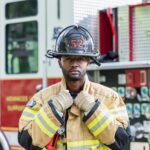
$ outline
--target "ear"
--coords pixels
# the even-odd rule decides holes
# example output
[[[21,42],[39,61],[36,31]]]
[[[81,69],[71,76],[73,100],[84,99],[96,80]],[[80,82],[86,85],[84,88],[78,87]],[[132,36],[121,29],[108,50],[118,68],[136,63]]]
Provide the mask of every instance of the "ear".
[[[89,57],[87,61],[89,66],[90,62],[91,64],[91,58]]]

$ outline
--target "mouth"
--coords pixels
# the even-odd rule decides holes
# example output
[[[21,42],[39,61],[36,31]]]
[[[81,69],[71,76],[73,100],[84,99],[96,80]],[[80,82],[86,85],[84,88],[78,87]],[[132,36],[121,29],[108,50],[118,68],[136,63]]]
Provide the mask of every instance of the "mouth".
[[[76,70],[71,70],[70,69],[69,74],[75,75],[79,75],[80,73],[80,71]]]

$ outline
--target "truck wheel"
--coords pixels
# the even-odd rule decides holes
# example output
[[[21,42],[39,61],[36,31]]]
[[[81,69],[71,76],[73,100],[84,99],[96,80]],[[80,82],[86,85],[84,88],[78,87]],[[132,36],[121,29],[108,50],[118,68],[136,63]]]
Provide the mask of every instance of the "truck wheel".
[[[0,150],[10,150],[10,148],[7,140],[5,136],[1,130],[0,133]]]
[[[0,142],[0,149],[3,150],[5,149],[2,148],[2,144]]]

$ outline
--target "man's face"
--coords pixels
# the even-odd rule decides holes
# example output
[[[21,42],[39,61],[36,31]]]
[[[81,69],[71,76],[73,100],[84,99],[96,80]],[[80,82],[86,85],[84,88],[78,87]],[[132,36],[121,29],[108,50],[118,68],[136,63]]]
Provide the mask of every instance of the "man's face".
[[[90,58],[89,57],[79,56],[62,56],[59,61],[59,64],[62,70],[64,76],[66,80],[71,81],[79,81],[83,79],[83,78],[86,73],[87,67],[90,62]]]

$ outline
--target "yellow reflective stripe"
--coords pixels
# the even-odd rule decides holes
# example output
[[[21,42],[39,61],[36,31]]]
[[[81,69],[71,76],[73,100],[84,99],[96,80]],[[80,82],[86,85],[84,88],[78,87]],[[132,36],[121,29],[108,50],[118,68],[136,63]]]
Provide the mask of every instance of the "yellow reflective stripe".
[[[92,145],[101,143],[97,140],[88,140],[84,141],[79,141],[71,142],[67,142],[67,145],[70,147],[75,147],[79,146]]]
[[[68,150],[77,150],[75,149],[81,150],[85,149],[96,150],[110,150],[108,147],[101,143],[100,142],[99,140],[87,140],[85,141],[79,141],[71,142],[67,142]],[[63,148],[63,143],[59,140],[57,143],[57,149],[60,150],[58,149],[62,150]]]
[[[95,149],[92,150],[111,150],[106,146],[102,146],[102,147]]]
[[[58,140],[57,143],[57,150],[63,150],[63,143],[62,142]]]
[[[59,127],[54,124],[50,119],[50,118],[47,117],[47,115],[43,109],[41,109],[39,113],[40,115],[41,113],[41,115],[47,124],[56,131],[57,131]]]
[[[62,145],[63,143],[59,140],[58,139],[57,144]]]
[[[105,147],[104,145],[102,150],[112,150],[106,146]],[[100,148],[100,150],[101,150],[101,149]]]
[[[26,107],[23,112],[21,118],[23,120],[33,120],[35,115],[37,112],[37,111],[31,109],[27,107]]]
[[[88,124],[88,128],[90,129],[94,127],[104,116],[105,115],[99,114],[92,122]]]
[[[95,146],[93,146],[89,149],[92,150],[111,150],[106,146],[104,145],[99,147]]]
[[[35,121],[42,131],[50,137],[52,137],[54,135],[46,129],[40,121],[38,117],[37,118],[36,116]]]
[[[28,112],[32,114],[36,114],[38,112],[36,111],[31,109],[27,107],[26,107],[23,112]]]
[[[109,119],[105,121],[98,129],[93,132],[94,135],[96,136],[102,132],[102,131],[113,121]]]

